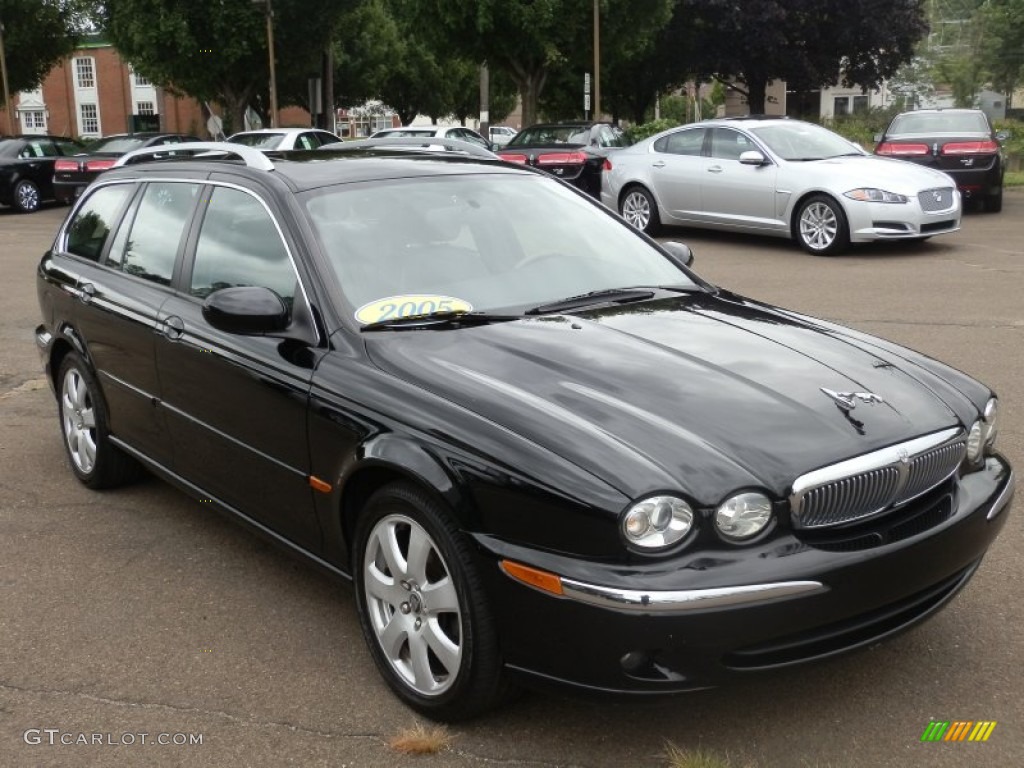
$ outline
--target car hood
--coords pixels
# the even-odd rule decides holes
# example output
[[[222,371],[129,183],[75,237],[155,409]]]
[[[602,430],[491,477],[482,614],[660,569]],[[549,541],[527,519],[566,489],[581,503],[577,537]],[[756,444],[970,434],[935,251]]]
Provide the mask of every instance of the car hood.
[[[365,336],[368,353],[379,367],[472,411],[577,464],[632,498],[660,490],[682,490],[700,504],[714,505],[739,488],[762,487],[781,497],[800,473],[960,422],[953,409],[916,375],[918,369],[903,358],[852,341],[831,330],[738,297],[697,293],[566,315],[534,318],[458,330],[384,332]],[[843,411],[824,390],[873,393],[884,403],[857,402],[852,412]]]
[[[865,155],[832,158],[824,160],[800,162],[788,161],[782,166],[785,173],[806,183],[808,178],[819,178],[827,181],[829,187],[834,188],[851,184],[850,189],[870,186],[913,196],[921,190],[939,186],[955,186],[950,177],[941,172],[897,159]]]

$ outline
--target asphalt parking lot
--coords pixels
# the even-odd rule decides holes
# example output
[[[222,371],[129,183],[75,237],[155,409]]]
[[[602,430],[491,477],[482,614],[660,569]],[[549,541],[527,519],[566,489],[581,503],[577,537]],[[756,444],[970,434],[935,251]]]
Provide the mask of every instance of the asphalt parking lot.
[[[665,745],[710,750],[745,768],[1024,766],[1024,604],[1015,588],[1024,582],[1022,514],[1018,508],[970,585],[944,611],[912,631],[868,650],[824,663],[762,676],[731,688],[655,700],[585,698],[530,692],[502,712],[450,729],[451,745],[438,755],[416,757],[397,754],[387,742],[416,719],[386,690],[362,642],[350,589],[329,580],[157,480],[98,495],[75,482],[62,453],[54,400],[44,381],[31,334],[38,321],[33,270],[67,209],[52,206],[25,217],[0,208],[0,640],[0,766],[505,766],[666,766]],[[1020,471],[1024,462],[1024,192],[1012,192],[999,215],[969,214],[960,233],[923,243],[863,247],[837,258],[814,258],[785,242],[679,229],[666,234],[693,247],[697,272],[724,287],[890,338],[962,368],[994,387],[1003,400],[999,446]],[[931,720],[997,721],[986,743],[921,743],[921,734]]]

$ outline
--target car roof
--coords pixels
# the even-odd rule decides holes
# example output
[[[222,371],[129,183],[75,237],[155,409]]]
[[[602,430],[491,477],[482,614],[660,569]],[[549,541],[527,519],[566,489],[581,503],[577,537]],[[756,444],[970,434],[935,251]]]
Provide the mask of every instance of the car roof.
[[[196,171],[236,174],[263,181],[275,178],[286,183],[293,191],[298,192],[344,183],[354,183],[376,180],[382,181],[406,178],[473,174],[536,175],[534,171],[495,160],[479,159],[455,153],[448,154],[424,151],[419,152],[381,147],[364,150],[332,151],[328,149],[287,151],[264,157],[274,166],[272,171],[257,169],[233,160],[202,157],[187,159],[174,158],[119,167],[105,173],[106,179],[129,178],[151,174],[171,175],[182,171],[182,177],[194,181]]]
[[[294,134],[314,131],[329,132],[324,129],[315,127],[282,127],[280,128],[270,128],[254,129],[236,132],[231,136],[259,134]]]

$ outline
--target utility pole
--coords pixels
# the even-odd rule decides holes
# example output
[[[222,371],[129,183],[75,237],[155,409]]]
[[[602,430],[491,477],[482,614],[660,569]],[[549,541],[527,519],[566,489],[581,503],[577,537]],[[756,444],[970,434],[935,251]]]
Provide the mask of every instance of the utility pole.
[[[481,65],[480,70],[480,108],[479,131],[485,140],[490,141],[489,126],[490,128],[489,111],[489,71],[486,63]]]
[[[273,17],[272,4],[271,0],[266,0],[266,17],[269,59],[269,72],[270,78],[269,85],[270,107],[271,112],[270,116],[271,128],[277,128],[278,112],[276,78],[275,55],[273,31]]]

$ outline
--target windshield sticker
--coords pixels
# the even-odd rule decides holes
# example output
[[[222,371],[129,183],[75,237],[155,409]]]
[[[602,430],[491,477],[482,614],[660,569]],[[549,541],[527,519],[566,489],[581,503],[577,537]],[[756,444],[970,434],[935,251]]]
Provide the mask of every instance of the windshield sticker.
[[[423,315],[435,312],[470,312],[473,308],[471,304],[464,300],[448,296],[428,294],[410,294],[393,296],[372,301],[361,306],[355,313],[356,320],[363,324],[367,324],[418,315]]]

